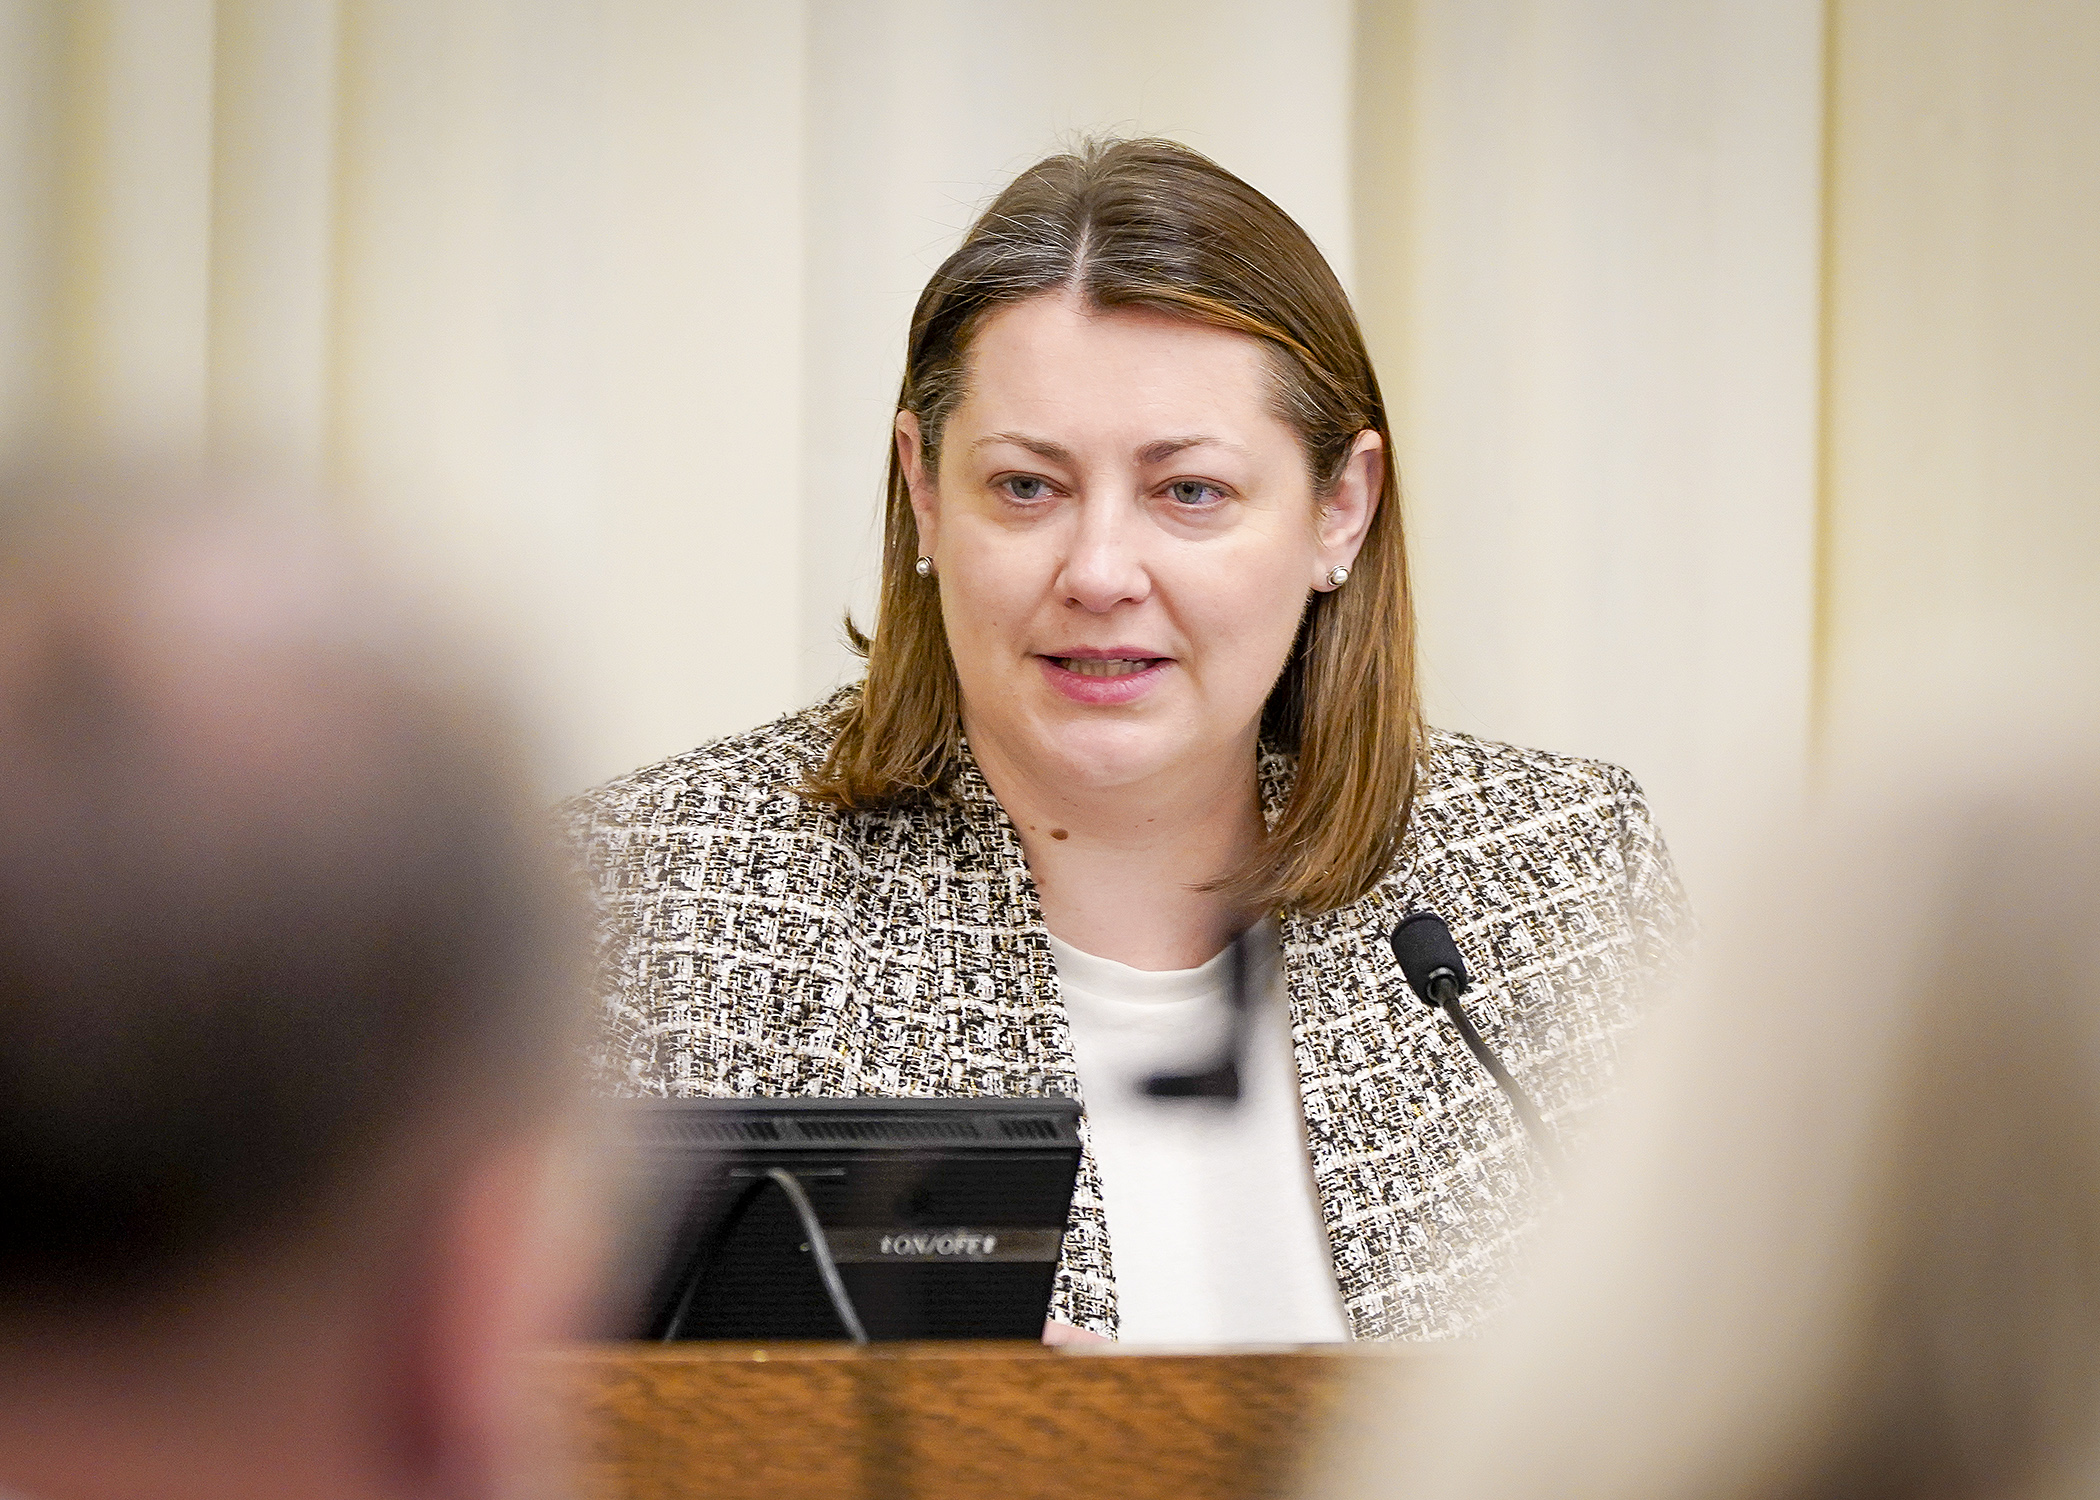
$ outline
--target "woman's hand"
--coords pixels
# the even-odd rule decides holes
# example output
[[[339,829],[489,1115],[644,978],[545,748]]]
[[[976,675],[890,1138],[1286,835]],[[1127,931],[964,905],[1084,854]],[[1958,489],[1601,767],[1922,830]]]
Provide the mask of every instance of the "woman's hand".
[[[1099,1334],[1070,1325],[1048,1320],[1044,1326],[1042,1341],[1045,1345],[1056,1347],[1072,1345],[1108,1344],[1113,1341]]]

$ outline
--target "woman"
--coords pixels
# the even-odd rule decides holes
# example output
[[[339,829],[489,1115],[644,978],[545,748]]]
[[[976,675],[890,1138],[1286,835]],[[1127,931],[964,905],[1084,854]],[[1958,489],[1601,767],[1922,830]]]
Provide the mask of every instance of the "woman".
[[[1705,976],[1643,1042],[1642,1056],[1521,1309],[1434,1385],[1363,1398],[1341,1468],[1306,1493],[1467,1500],[2024,1500],[2100,1493],[2100,956],[2091,936],[2100,890],[2100,762],[2006,741],[2021,714],[1976,714],[1992,741],[1907,776],[1902,752],[1881,756],[1874,777],[1908,790],[1818,810],[1819,831],[1774,852],[1765,891],[1717,934]]]
[[[643,770],[588,795],[576,809],[609,909],[606,1062],[626,1091],[696,1094],[1070,1094],[1087,1102],[1087,1140],[1052,1321],[1105,1336],[1183,1340],[1438,1336],[1462,1329],[1493,1303],[1529,1216],[1535,1160],[1494,1083],[1403,985],[1386,934],[1411,909],[1441,911],[1482,982],[1470,1000],[1478,1023],[1562,1135],[1574,1133],[1605,1078],[1643,976],[1669,957],[1681,924],[1677,881],[1636,786],[1617,768],[1422,730],[1389,426],[1347,297],[1308,237],[1270,201],[1199,155],[1165,141],[1133,141],[1046,159],[1011,184],[927,285],[911,327],[890,466],[882,602],[865,681],[810,710]],[[1145,1079],[1211,1067],[1230,1033],[1233,954],[1247,957],[1251,998],[1239,1102],[1149,1096]]]

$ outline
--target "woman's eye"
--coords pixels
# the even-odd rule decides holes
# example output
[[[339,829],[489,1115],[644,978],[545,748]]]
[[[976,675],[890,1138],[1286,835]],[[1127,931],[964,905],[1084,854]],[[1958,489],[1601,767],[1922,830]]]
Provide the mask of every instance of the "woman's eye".
[[[1211,504],[1222,497],[1222,492],[1214,485],[1199,480],[1178,480],[1169,485],[1167,492],[1172,500],[1181,505],[1193,507]]]
[[[1018,501],[1032,501],[1044,498],[1049,492],[1048,482],[1036,476],[1012,476],[1000,482],[1000,487],[1012,498]]]

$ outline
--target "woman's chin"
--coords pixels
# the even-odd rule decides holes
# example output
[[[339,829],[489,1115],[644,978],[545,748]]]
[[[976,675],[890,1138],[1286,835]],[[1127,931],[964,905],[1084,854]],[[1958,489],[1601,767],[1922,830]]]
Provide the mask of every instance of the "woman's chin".
[[[1169,771],[1187,759],[1196,747],[1182,730],[1155,723],[1126,722],[1068,722],[1049,726],[1035,753],[1074,793],[1106,792],[1135,784]]]
[[[1020,772],[1049,792],[1073,797],[1115,792],[1204,762],[1235,737],[1228,731],[1203,733],[1205,718],[1196,703],[1156,695],[1142,705],[1103,709],[1074,704],[1057,693],[1024,691],[1005,714],[968,717],[965,726],[977,755]]]

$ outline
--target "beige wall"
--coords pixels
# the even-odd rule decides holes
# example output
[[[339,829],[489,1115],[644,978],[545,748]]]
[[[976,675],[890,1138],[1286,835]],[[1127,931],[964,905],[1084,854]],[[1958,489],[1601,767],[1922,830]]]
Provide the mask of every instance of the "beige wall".
[[[1822,14],[1815,0],[1656,4],[1652,0],[1420,0],[1361,10],[1358,262],[1368,327],[1395,417],[1420,610],[1428,708],[1434,722],[1488,736],[1600,757],[1628,766],[1644,784],[1696,890],[1805,768],[1813,676]]]
[[[267,455],[294,473],[334,478],[388,546],[510,630],[566,734],[554,781],[572,787],[802,703],[851,670],[834,633],[843,606],[866,607],[879,473],[905,318],[923,277],[1004,177],[1075,130],[1162,131],[1212,152],[1300,216],[1357,292],[1396,412],[1420,580],[1430,703],[1446,724],[1625,762],[1643,779],[1697,883],[1823,751],[1861,739],[1904,681],[1946,686],[2065,656],[2095,635],[2100,313],[2092,268],[2099,12],[2063,0],[1759,0],[1084,0],[414,0],[0,0],[0,453],[113,437],[181,454]]]
[[[1844,0],[1835,8],[1829,235],[1821,717],[1832,752],[1859,752],[1889,718],[1916,711],[1968,717],[2013,678],[2016,689],[2091,703],[2100,680],[2100,86],[2100,7],[2079,0]]]
[[[1415,0],[1359,6],[1357,197],[1359,295],[1395,408],[1412,526],[1432,715],[1444,724],[1620,760],[1644,779],[1697,890],[1764,821],[1770,801],[1835,759],[1878,753],[1915,718],[2005,711],[1985,704],[2092,699],[2100,663],[2100,97],[2100,9],[2082,0],[1711,0],[1707,3]]]
[[[419,0],[416,4],[340,4],[329,459],[394,547],[507,624],[562,720],[566,755],[556,779],[577,785],[776,713],[795,699],[797,559],[804,541],[800,480],[804,233],[800,182],[805,16],[797,4]]]
[[[296,475],[333,479],[385,546],[511,635],[562,730],[554,781],[571,788],[773,716],[824,692],[852,669],[837,632],[846,605],[866,610],[876,507],[905,324],[919,285],[1000,181],[1078,131],[1166,132],[1220,155],[1285,202],[1346,267],[1350,245],[1348,0],[1157,0],[1145,5],[1008,0],[0,0],[0,453],[115,440],[165,453],[264,459]]]

